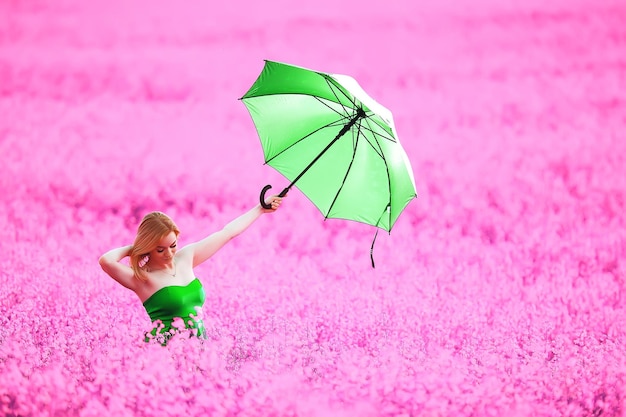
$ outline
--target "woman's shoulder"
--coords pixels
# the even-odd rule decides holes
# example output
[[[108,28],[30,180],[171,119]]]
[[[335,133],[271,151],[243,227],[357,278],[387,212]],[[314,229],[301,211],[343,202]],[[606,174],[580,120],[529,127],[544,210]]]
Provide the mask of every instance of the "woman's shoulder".
[[[176,252],[175,257],[178,261],[187,262],[191,263],[193,258],[193,244],[190,244],[186,245],[181,248]]]

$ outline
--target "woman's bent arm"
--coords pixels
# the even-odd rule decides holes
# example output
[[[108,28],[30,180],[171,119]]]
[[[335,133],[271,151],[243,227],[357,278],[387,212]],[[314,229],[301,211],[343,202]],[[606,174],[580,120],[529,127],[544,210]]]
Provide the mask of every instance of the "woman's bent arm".
[[[101,267],[106,273],[123,286],[132,290],[135,290],[136,280],[132,268],[127,265],[121,263],[120,261],[129,255],[132,248],[132,245],[122,247],[113,249],[102,255],[99,259],[99,263]]]

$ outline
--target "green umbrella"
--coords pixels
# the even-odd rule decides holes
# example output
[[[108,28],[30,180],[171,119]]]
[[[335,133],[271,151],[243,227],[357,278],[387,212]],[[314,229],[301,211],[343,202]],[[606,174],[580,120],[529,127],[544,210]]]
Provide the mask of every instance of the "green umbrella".
[[[241,99],[248,109],[259,135],[266,163],[274,168],[292,182],[279,195],[285,195],[295,184],[327,218],[337,218],[357,221],[390,231],[401,213],[411,200],[417,196],[410,162],[396,135],[391,112],[367,95],[355,80],[348,76],[325,73],[274,61],[265,61],[264,68],[255,82]],[[272,187],[268,185],[261,192],[260,201],[265,207],[265,193]]]

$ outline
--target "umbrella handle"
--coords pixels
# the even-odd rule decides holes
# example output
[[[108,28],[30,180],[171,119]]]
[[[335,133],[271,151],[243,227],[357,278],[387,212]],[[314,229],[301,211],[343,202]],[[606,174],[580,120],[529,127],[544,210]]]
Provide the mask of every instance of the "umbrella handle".
[[[260,194],[260,203],[263,208],[267,209],[271,209],[271,204],[267,204],[265,201],[265,195],[268,190],[272,188],[272,186],[268,184],[262,190]]]
[[[262,207],[266,209],[270,209],[272,208],[271,204],[267,204],[265,201],[265,194],[266,194],[268,190],[272,188],[272,186],[268,184],[262,190],[260,194],[260,203]],[[283,189],[279,195],[277,196],[283,198],[287,193],[288,192],[290,187],[286,187],[288,188]]]

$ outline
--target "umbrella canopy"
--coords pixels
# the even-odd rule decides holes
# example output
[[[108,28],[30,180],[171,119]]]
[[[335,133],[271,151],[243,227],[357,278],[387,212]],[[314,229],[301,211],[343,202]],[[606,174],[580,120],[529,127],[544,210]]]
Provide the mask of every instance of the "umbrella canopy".
[[[355,80],[349,76],[324,73],[273,61],[265,61],[265,66],[256,81],[241,99],[248,109],[259,135],[266,162],[292,182],[281,194],[285,194],[295,184],[327,218],[337,218],[361,222],[389,231],[409,202],[417,196],[412,169],[396,133],[391,112],[367,95]],[[261,201],[264,205],[264,194],[271,186],[267,185],[261,193]]]

